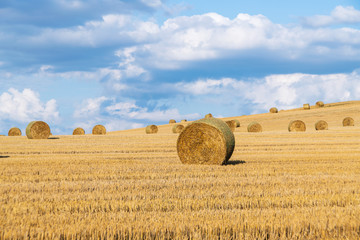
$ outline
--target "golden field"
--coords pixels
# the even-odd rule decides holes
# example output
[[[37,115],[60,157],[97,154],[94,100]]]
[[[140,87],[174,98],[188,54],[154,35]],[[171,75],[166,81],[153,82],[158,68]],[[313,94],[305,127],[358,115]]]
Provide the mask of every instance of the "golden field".
[[[171,133],[171,125],[161,125],[157,134],[145,134],[145,128],[113,132],[100,136],[89,135],[79,136],[54,136],[46,140],[30,140],[25,137],[0,137],[0,239],[197,239],[360,239],[360,101],[328,104],[323,109],[312,106],[310,110],[296,109],[286,111],[228,118],[223,120],[238,119],[242,125],[234,133],[236,141],[234,152],[227,166],[201,165],[184,165],[179,161],[176,150],[177,134]],[[307,127],[306,132],[289,133],[287,127],[290,120],[303,120]],[[263,127],[263,133],[246,133],[247,124],[257,120]],[[329,130],[316,131],[314,125],[317,120],[328,121]],[[349,116],[355,119],[355,127],[342,127],[342,119]]]

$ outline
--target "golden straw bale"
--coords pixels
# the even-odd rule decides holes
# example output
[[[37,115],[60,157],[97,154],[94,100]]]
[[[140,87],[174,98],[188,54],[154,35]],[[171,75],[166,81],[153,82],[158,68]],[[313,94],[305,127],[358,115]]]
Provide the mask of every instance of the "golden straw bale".
[[[85,134],[85,130],[82,128],[79,127],[73,130],[73,135],[84,135]]]
[[[97,125],[93,127],[92,132],[93,135],[105,135],[106,133],[106,128],[102,125]]]
[[[180,121],[182,122],[180,123],[183,123],[188,122],[186,121],[188,120],[184,119]]]
[[[158,132],[158,127],[155,125],[148,125],[145,130],[147,134],[154,134]]]
[[[288,126],[288,131],[291,132],[302,132],[306,131],[306,126],[304,122],[300,120],[294,120],[290,122]]]
[[[303,109],[306,110],[310,110],[310,104],[303,104]]]
[[[271,107],[273,108],[270,108],[269,112],[272,113],[278,113],[278,109],[275,107]]]
[[[324,103],[321,101],[317,101],[316,104],[317,107],[324,107]]]
[[[184,125],[180,124],[176,124],[178,125],[174,125],[172,128],[172,132],[174,133],[178,133],[182,132],[183,128],[184,130]]]
[[[327,122],[323,120],[320,120],[316,122],[315,125],[315,129],[318,130],[328,130],[328,124]]]
[[[205,118],[210,118],[214,116],[210,113],[209,113],[205,115]]]
[[[21,136],[22,134],[21,130],[19,128],[15,127],[11,128],[8,132],[8,136]]]
[[[218,165],[225,164],[230,158],[233,152],[235,144],[235,140],[234,135],[231,130],[225,122],[216,118],[206,118],[195,121],[186,127],[180,134],[177,140],[177,153],[182,163],[191,164],[214,164]]]
[[[343,126],[354,126],[354,119],[350,117],[347,117],[343,119]]]
[[[26,129],[26,135],[28,139],[47,139],[50,135],[50,128],[48,124],[42,121],[33,121],[29,123]]]
[[[262,127],[259,123],[254,121],[255,122],[251,122],[248,126],[247,128],[248,132],[262,132]]]
[[[172,119],[170,119],[169,121],[169,125],[170,124],[176,123],[176,120]]]
[[[224,122],[228,125],[232,132],[234,132],[236,128],[236,124],[237,125],[235,121],[234,120],[231,120]]]
[[[233,119],[233,121],[235,121],[237,129],[239,126],[240,128],[240,121],[236,119]]]

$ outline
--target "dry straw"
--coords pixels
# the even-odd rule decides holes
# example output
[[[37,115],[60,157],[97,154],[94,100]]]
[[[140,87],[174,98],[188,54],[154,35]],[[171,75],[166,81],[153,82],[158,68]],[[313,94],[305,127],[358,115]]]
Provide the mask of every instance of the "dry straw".
[[[234,120],[231,120],[224,122],[228,125],[232,132],[234,132],[236,128],[236,124],[237,125],[235,121]]]
[[[8,132],[8,136],[21,136],[22,134],[21,130],[19,128],[15,127],[11,128]]]
[[[47,139],[50,135],[50,128],[48,124],[42,121],[33,121],[29,123],[26,129],[26,135],[28,139]]]
[[[248,132],[262,132],[262,127],[259,123],[254,121],[255,122],[251,122],[248,126],[247,128]]]
[[[184,125],[178,124],[176,126],[175,124],[172,128],[172,132],[174,133],[178,133],[182,132],[183,128],[184,130]]]
[[[306,110],[310,110],[310,104],[303,104],[303,109]]]
[[[343,126],[354,126],[354,119],[350,117],[347,117],[343,119]]]
[[[183,123],[188,122],[186,121],[188,120],[184,119],[180,121]]]
[[[273,108],[270,108],[269,112],[272,113],[278,113],[278,109],[275,107],[271,107]]]
[[[315,129],[318,130],[328,130],[328,124],[327,122],[323,120],[320,120],[316,122],[315,125]]]
[[[212,118],[214,116],[210,113],[209,113],[205,115],[205,118]]]
[[[155,125],[148,125],[145,130],[147,134],[154,134],[158,132],[158,127]]]
[[[317,101],[316,104],[317,107],[324,107],[324,103],[321,101]]]
[[[73,135],[84,135],[85,134],[85,130],[82,128],[79,127],[73,130]]]
[[[172,119],[170,119],[169,121],[169,125],[170,124],[176,123],[176,120]]]
[[[191,164],[214,164],[218,165],[225,164],[230,158],[233,152],[235,144],[235,140],[234,135],[231,130],[224,121],[216,118],[205,118],[194,122],[186,127],[180,134],[177,140],[177,153],[182,163]]]
[[[93,135],[105,135],[106,133],[106,128],[102,125],[97,125],[93,127],[92,132]]]
[[[240,121],[236,119],[232,120],[235,121],[237,129],[239,126],[240,128]]]
[[[304,122],[300,120],[294,120],[290,122],[288,127],[288,131],[291,132],[302,132],[306,131],[306,126]]]

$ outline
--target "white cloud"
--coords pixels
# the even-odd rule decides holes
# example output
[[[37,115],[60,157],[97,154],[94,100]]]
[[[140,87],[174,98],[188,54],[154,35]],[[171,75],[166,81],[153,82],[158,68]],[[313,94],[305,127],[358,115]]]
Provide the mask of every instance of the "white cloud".
[[[101,106],[103,102],[104,102],[109,99],[108,98],[103,96],[102,97],[94,98],[95,99],[90,98],[85,100],[84,101],[76,110],[74,113],[74,117],[77,118],[87,118],[96,116],[100,115]]]
[[[57,107],[56,100],[52,99],[44,103],[40,99],[37,93],[30,89],[25,89],[21,92],[11,87],[7,92],[2,93],[0,96],[0,119],[4,120],[8,120],[20,123],[25,123],[34,120],[41,120],[48,121],[51,123],[59,121],[59,113]]]

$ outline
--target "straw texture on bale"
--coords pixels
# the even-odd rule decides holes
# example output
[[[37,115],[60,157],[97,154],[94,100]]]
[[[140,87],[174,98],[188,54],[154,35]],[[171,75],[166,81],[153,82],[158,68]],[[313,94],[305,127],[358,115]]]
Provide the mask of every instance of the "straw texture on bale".
[[[84,135],[85,134],[85,130],[83,128],[77,127],[79,128],[74,129],[73,134],[74,135]]]
[[[306,131],[306,126],[304,122],[300,120],[294,120],[290,122],[288,127],[288,131],[291,132],[302,132]]]
[[[322,101],[318,101],[317,103],[316,101],[316,106],[319,107],[324,107],[324,103]]]
[[[214,116],[210,113],[209,113],[205,115],[205,118],[210,118]]]
[[[328,130],[328,124],[327,122],[323,120],[320,120],[316,122],[315,125],[315,129],[318,130]]]
[[[172,119],[170,119],[169,121],[169,125],[170,124],[176,123],[176,120]]]
[[[50,128],[48,124],[42,121],[33,121],[29,123],[26,129],[26,135],[28,139],[47,139],[50,135]]]
[[[178,124],[176,126],[175,124],[172,128],[172,132],[175,133],[179,133],[184,129],[184,125]]]
[[[188,120],[185,119],[181,120],[182,123],[187,122],[187,121]]]
[[[93,127],[92,132],[93,135],[106,135],[106,128],[102,125],[97,125]]]
[[[257,122],[251,122],[248,126],[247,128],[248,132],[262,132],[262,126]]]
[[[270,108],[269,112],[272,113],[278,113],[278,109],[275,107],[271,107],[273,108]]]
[[[11,128],[8,132],[8,136],[21,136],[22,134],[21,130],[19,128],[15,127]]]
[[[158,132],[158,127],[155,125],[148,125],[145,130],[147,134],[154,134]]]
[[[232,120],[235,121],[236,125],[236,127],[240,127],[240,121],[236,119]]]
[[[226,121],[227,126],[228,125],[232,132],[234,132],[236,128],[236,122],[233,120],[228,120],[230,121]]]
[[[310,104],[303,104],[303,109],[308,110],[310,109]]]
[[[235,140],[234,135],[231,130],[225,122],[216,118],[205,118],[194,122],[186,127],[180,134],[177,140],[177,153],[182,163],[189,164],[213,164],[218,165],[225,164],[230,158],[233,152],[235,144]]]
[[[354,119],[350,117],[347,117],[343,119],[343,126],[354,126]]]

